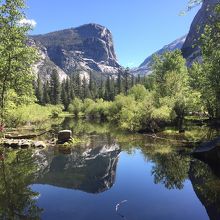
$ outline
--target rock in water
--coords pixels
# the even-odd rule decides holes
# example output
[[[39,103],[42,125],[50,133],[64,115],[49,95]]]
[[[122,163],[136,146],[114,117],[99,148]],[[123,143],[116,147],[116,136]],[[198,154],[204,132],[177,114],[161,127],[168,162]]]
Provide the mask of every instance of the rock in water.
[[[58,135],[58,144],[62,144],[67,142],[71,140],[72,136],[72,131],[70,130],[63,130],[59,132]]]

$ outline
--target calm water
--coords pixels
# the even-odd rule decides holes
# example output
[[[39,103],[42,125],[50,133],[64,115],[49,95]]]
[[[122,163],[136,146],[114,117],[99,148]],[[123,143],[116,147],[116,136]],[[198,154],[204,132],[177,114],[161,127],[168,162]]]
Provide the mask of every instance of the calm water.
[[[190,149],[162,141],[155,141],[143,135],[118,135],[108,132],[106,128],[93,130],[94,126],[87,125],[77,128],[70,124],[64,122],[63,127],[70,127],[78,135],[82,135],[85,140],[82,144],[70,149],[49,148],[45,150],[32,151],[28,150],[5,152],[4,160],[1,156],[0,197],[0,219],[12,219],[79,220],[157,220],[205,220],[209,219],[218,220],[220,216],[220,179],[209,166],[189,156]],[[90,129],[90,134],[83,135]]]

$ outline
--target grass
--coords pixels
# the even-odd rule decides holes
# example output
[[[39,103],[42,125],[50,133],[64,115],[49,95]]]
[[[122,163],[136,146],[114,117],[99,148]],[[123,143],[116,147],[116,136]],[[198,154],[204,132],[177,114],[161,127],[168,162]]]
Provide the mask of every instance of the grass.
[[[29,105],[24,105],[15,109],[11,109],[8,111],[6,121],[7,127],[17,127],[22,125],[31,124],[32,124],[45,121],[53,117],[58,117],[62,112],[62,105],[53,106],[53,105],[42,106],[37,104],[33,104]]]

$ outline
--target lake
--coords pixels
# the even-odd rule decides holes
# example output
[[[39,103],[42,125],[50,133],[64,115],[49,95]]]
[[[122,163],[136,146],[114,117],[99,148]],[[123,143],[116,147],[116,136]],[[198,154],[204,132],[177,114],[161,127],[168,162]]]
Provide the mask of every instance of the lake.
[[[158,140],[142,134],[131,134],[121,133],[114,129],[110,131],[107,125],[76,123],[72,120],[66,120],[59,126],[53,128],[58,129],[70,128],[76,136],[81,138],[83,142],[71,148],[60,147],[51,147],[41,150],[28,150],[12,151],[6,150],[1,158],[0,195],[0,220],[10,219],[77,220],[145,220],[209,220],[220,220],[220,179],[218,173],[206,164],[190,156],[191,146],[182,146],[177,142],[169,140]],[[217,131],[212,132],[199,126],[194,129],[193,138],[198,135],[206,136],[217,135]]]

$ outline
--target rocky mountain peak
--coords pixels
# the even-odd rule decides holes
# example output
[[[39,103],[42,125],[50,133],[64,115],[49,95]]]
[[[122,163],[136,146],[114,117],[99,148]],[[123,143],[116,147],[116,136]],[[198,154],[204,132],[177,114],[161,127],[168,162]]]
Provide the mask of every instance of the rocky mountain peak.
[[[51,60],[54,63],[66,73],[70,74],[76,71],[76,70],[93,71],[104,73],[117,73],[120,68],[120,66],[117,61],[116,55],[114,49],[113,40],[111,32],[105,27],[98,24],[90,23],[92,24],[86,24],[76,28],[72,28],[54,32],[42,35],[36,35],[31,37],[37,42],[39,42],[46,48],[48,56]]]

